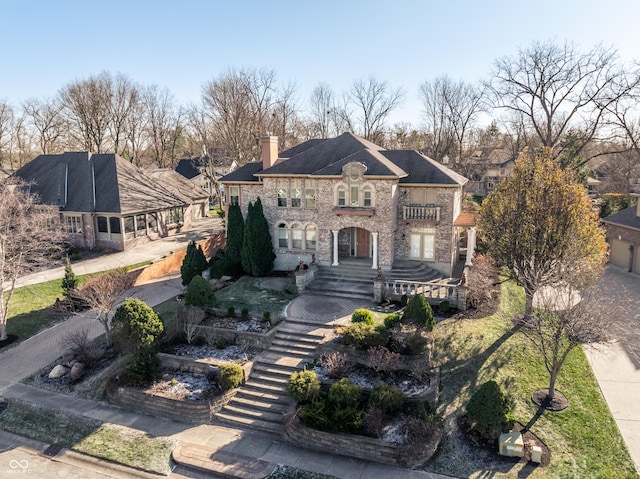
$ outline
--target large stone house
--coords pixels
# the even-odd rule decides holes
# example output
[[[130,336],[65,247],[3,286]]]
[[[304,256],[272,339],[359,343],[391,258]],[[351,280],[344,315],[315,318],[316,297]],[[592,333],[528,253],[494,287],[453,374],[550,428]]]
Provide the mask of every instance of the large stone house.
[[[272,136],[262,137],[262,161],[249,163],[223,177],[220,182],[224,185],[226,204],[238,203],[245,217],[249,203],[260,197],[266,219],[271,227],[277,270],[292,270],[299,262],[338,265],[344,257],[356,257],[372,263],[370,267],[388,271],[398,259],[427,262],[429,266],[447,276],[451,276],[458,252],[458,228],[453,224],[461,212],[463,189],[467,179],[435,161],[412,150],[386,150],[349,132],[333,139],[311,140],[278,154],[277,138]]]
[[[72,244],[80,248],[126,250],[145,242],[190,228],[192,220],[208,214],[208,193],[183,181],[182,177],[173,171],[146,173],[118,155],[112,154],[94,154],[86,152],[69,152],[61,154],[40,155],[17,171],[14,175],[28,182],[31,191],[39,196],[40,203],[58,208]]]
[[[624,268],[628,271],[640,274],[640,193],[631,194],[639,199],[638,204],[627,208],[603,219],[607,233],[607,237],[610,247],[610,251],[609,262],[616,265]]]

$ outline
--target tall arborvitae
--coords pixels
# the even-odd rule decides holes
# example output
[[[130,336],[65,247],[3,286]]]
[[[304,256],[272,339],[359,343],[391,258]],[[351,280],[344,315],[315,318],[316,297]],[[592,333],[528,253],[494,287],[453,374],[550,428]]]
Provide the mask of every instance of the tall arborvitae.
[[[258,197],[254,204],[249,204],[241,253],[243,270],[253,276],[265,276],[273,270],[275,255],[273,251],[273,246],[271,234],[263,210],[260,198]]]
[[[69,258],[67,257],[64,271],[66,271],[62,280],[62,285],[63,293],[66,298],[72,298],[74,292],[77,288],[79,281],[76,276],[72,269],[71,263]]]
[[[203,274],[202,273],[208,266],[204,253],[201,247],[196,247],[195,241],[191,241],[188,245],[183,263],[180,269],[182,281],[182,285],[187,285],[190,283],[194,276]]]
[[[228,209],[226,239],[225,255],[224,274],[234,276],[236,276],[242,273],[242,267],[241,252],[243,243],[244,231],[245,226],[240,207],[238,204],[231,204]]]

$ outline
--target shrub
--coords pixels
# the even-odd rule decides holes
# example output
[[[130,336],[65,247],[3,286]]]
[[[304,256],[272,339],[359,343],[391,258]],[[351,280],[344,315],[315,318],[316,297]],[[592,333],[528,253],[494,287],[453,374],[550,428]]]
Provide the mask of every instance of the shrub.
[[[290,376],[287,387],[287,392],[293,399],[299,403],[308,403],[318,396],[320,389],[320,382],[315,372],[311,370],[303,370],[301,371],[295,372]]]
[[[362,391],[361,387],[346,378],[343,378],[331,385],[328,394],[328,399],[332,406],[337,409],[344,408],[355,408],[359,403]]]
[[[216,348],[220,349],[224,349],[226,348],[228,344],[224,337],[219,337],[215,339],[214,344]]]
[[[352,323],[363,323],[367,324],[372,325],[374,324],[374,320],[372,312],[363,308],[359,308],[361,309],[356,309],[352,315],[351,320]]]
[[[190,281],[185,297],[185,304],[201,307],[211,307],[215,302],[215,294],[209,283],[202,276],[198,275]]]
[[[348,407],[335,407],[333,410],[331,415],[332,419],[332,424],[333,430],[349,433],[353,433],[360,429],[362,422],[363,411],[354,406]]]
[[[402,320],[405,324],[409,322],[426,328],[428,331],[432,331],[435,324],[431,307],[425,297],[420,294],[414,294],[407,304],[405,308]]]
[[[161,367],[160,363],[154,351],[143,351],[134,355],[126,368],[126,371],[131,378],[141,381],[148,381],[160,378]]]
[[[465,282],[467,287],[467,302],[470,307],[476,308],[492,298],[492,292],[496,290],[495,285],[497,279],[495,263],[489,256],[481,254],[474,254],[473,259],[473,263],[467,273]]]
[[[62,280],[62,288],[64,296],[69,299],[73,299],[74,293],[77,289],[79,281],[72,269],[71,263],[69,257],[67,257],[65,266],[64,271],[64,276]]]
[[[427,400],[416,401],[406,402],[405,407],[405,412],[410,415],[425,421],[428,421],[436,424],[442,422],[442,417],[438,415],[436,411],[433,407]]]
[[[323,431],[333,431],[333,421],[330,415],[329,407],[325,401],[320,400],[316,400],[302,407],[299,413],[299,417],[302,423],[309,427]]]
[[[352,365],[346,354],[334,353],[330,355],[322,357],[322,364],[327,370],[327,375],[332,379],[339,379],[348,376],[352,369]]]
[[[385,316],[385,317],[383,321],[385,328],[390,329],[400,324],[401,322],[401,316],[397,313],[390,313]]]
[[[72,350],[75,359],[89,368],[93,367],[97,362],[99,358],[103,356],[104,352],[104,348],[96,342],[92,342],[88,336],[88,329],[74,330],[69,332],[64,335],[60,342],[60,346],[63,348],[68,348]]]
[[[407,305],[408,301],[408,297],[406,294],[402,294],[400,301],[401,306],[404,307]]]
[[[382,372],[387,373],[397,369],[402,364],[401,355],[396,352],[392,352],[384,346],[374,346],[368,350],[368,365],[378,373]]]
[[[438,308],[440,312],[444,314],[445,313],[450,309],[450,304],[449,300],[445,299],[439,302]]]
[[[244,371],[240,365],[232,363],[227,363],[218,365],[218,382],[224,392],[238,387],[243,384],[244,376]]]
[[[178,330],[183,332],[184,340],[189,344],[191,344],[195,338],[198,329],[197,327],[203,320],[205,316],[205,312],[201,308],[193,306],[184,306],[186,307],[179,308],[176,313],[176,326]]]
[[[241,317],[244,321],[245,320],[249,318],[249,312],[248,308],[244,307],[241,310]]]
[[[269,321],[271,317],[271,313],[268,311],[264,311],[263,314],[263,320],[265,321]]]
[[[115,346],[120,352],[133,353],[138,353],[147,350],[157,341],[164,331],[164,326],[157,313],[142,300],[135,298],[127,298],[117,309],[114,316],[111,321],[112,336]]]
[[[379,437],[383,429],[385,415],[383,410],[379,407],[370,404],[366,411],[362,420],[362,424],[363,432],[367,435],[373,437]]]
[[[235,308],[232,306],[230,306],[227,311],[228,316],[232,318],[236,317],[235,316]]]
[[[374,406],[381,409],[384,413],[392,414],[400,411],[405,407],[406,400],[401,390],[396,387],[382,383],[378,383],[373,386],[370,396],[369,401],[370,406]]]
[[[467,423],[471,429],[479,434],[481,438],[487,441],[495,441],[502,432],[506,432],[512,429],[514,424],[514,418],[511,412],[511,403],[507,396],[503,393],[499,385],[495,381],[490,380],[479,387],[472,395],[466,408],[467,416]]]
[[[366,350],[374,346],[383,345],[388,342],[389,332],[383,327],[376,327],[372,325],[364,323],[354,323],[340,329],[339,331],[345,344],[350,345],[359,350]]]
[[[216,259],[216,260],[212,262],[211,266],[210,273],[211,278],[218,279],[220,279],[225,273],[225,260],[223,259]]]

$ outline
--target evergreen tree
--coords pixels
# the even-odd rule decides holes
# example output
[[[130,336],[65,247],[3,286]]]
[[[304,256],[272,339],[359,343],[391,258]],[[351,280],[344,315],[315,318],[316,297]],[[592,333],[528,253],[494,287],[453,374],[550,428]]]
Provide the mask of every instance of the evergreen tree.
[[[62,285],[63,293],[66,298],[72,298],[73,293],[77,288],[79,281],[76,276],[72,269],[71,263],[69,258],[67,256],[66,260],[65,271],[64,276],[62,280]]]
[[[196,247],[195,242],[191,241],[188,245],[185,257],[182,265],[180,269],[182,281],[182,284],[186,286],[190,283],[194,276],[203,274],[202,273],[208,266],[204,253],[201,247]]]
[[[227,221],[225,256],[224,274],[234,276],[236,276],[242,273],[242,265],[241,252],[243,244],[244,230],[245,226],[240,207],[237,203],[229,206]]]
[[[243,244],[241,254],[243,270],[253,276],[264,276],[272,271],[275,257],[270,230],[264,214],[260,198],[258,197],[254,204],[249,204],[243,240]]]

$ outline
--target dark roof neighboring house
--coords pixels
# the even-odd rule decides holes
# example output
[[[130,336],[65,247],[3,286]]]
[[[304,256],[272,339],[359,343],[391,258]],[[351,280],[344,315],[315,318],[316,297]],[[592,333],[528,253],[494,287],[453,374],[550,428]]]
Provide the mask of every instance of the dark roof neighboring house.
[[[115,154],[93,154],[86,152],[68,152],[63,154],[47,155],[40,155],[13,174],[31,184],[31,191],[39,195],[41,203],[57,206],[64,211],[92,213],[128,213],[160,210],[186,204],[185,198],[175,194],[160,180],[152,178],[126,160]]]
[[[175,171],[187,179],[191,179],[201,174],[199,169],[202,165],[200,158],[191,158],[187,159],[180,159],[175,169]]]
[[[310,140],[279,154],[275,165],[264,170],[261,162],[248,163],[222,178],[223,182],[257,182],[261,176],[329,176],[338,177],[343,174],[342,167],[351,162],[359,162],[367,167],[364,177],[385,177],[398,178],[402,184],[438,184],[465,185],[467,179],[414,150],[387,150],[364,139],[350,133],[345,133],[333,139]]]
[[[153,170],[145,170],[146,174],[155,179],[160,181],[171,193],[178,197],[183,198],[185,202],[192,203],[204,200],[209,197],[209,193],[200,187],[196,186],[183,176],[174,170],[168,169],[157,169]]]
[[[638,207],[634,205],[620,211],[619,212],[604,218],[602,220],[604,223],[616,225],[628,228],[635,229],[640,231],[640,216],[638,216]]]

